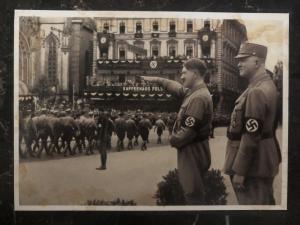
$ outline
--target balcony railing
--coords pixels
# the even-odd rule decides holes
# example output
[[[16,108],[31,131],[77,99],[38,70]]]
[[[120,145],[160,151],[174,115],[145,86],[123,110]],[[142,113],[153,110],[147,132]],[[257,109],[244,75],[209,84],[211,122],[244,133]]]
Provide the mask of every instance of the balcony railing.
[[[143,38],[143,33],[138,32],[134,34],[134,37],[137,38]]]
[[[167,34],[169,34],[169,37],[176,37],[176,32],[175,31],[171,31]]]
[[[155,33],[155,32],[151,34],[152,36],[152,38],[159,38],[159,33]]]

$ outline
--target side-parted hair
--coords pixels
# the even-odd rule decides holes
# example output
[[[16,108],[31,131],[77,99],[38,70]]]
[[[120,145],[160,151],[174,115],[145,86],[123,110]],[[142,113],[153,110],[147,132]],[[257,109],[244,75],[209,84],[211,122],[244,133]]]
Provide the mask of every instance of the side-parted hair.
[[[197,58],[192,58],[188,60],[182,65],[188,70],[191,70],[198,71],[199,75],[203,77],[205,76],[207,68],[205,64],[206,63],[201,60]]]

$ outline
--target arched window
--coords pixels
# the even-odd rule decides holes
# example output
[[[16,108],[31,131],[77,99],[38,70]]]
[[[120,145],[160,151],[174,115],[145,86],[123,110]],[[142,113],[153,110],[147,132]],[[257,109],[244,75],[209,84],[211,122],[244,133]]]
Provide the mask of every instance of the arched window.
[[[193,57],[193,46],[189,45],[186,47],[186,56]]]
[[[159,30],[159,26],[157,21],[154,21],[152,25],[153,32],[154,31],[158,31]]]
[[[137,22],[136,25],[136,33],[142,33],[142,23],[141,22]]]
[[[105,22],[103,26],[103,31],[104,31],[108,32],[109,30],[109,23]]]
[[[175,21],[171,21],[169,25],[170,31],[171,32],[176,32],[176,25]]]
[[[30,84],[31,80],[29,76],[29,47],[24,38],[20,34],[19,55],[19,79],[25,83],[26,85]]]
[[[56,39],[52,36],[50,36],[48,40],[48,46],[49,50],[48,57],[48,77],[50,81],[54,83],[56,81],[57,73],[57,44]]]
[[[125,47],[121,46],[119,49],[119,59],[121,60],[125,60],[126,58],[126,52]]]
[[[174,45],[170,45],[169,48],[169,56],[171,57],[175,57],[176,55],[176,46]]]
[[[189,20],[187,22],[187,32],[193,32],[193,21]]]
[[[119,26],[119,30],[120,34],[124,34],[125,32],[125,23],[123,22],[121,22]]]
[[[159,46],[158,45],[154,45],[153,47],[152,45],[152,57],[158,57],[159,55]]]
[[[135,46],[141,49],[144,49],[144,42],[142,41],[135,41],[134,43],[134,47]],[[142,55],[141,53],[135,53],[135,57],[136,59],[140,59]]]

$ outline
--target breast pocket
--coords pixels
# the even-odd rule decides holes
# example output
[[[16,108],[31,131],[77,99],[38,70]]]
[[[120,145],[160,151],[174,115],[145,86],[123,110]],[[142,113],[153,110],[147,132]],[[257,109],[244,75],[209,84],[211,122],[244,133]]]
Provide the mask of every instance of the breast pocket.
[[[243,127],[244,123],[244,112],[245,98],[243,98],[238,101],[237,101],[232,114],[231,116],[231,120],[230,124],[229,131],[233,133],[238,133],[242,132]]]

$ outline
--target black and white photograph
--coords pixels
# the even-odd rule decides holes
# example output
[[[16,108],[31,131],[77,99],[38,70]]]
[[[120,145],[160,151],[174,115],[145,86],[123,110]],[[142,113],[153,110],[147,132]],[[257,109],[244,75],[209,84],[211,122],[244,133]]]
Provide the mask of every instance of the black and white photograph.
[[[14,129],[14,210],[83,210],[111,211],[118,210],[134,211],[207,210],[287,210],[288,182],[289,58],[289,13],[227,13],[136,11],[60,11],[16,10],[14,28],[14,116],[15,120]]]

